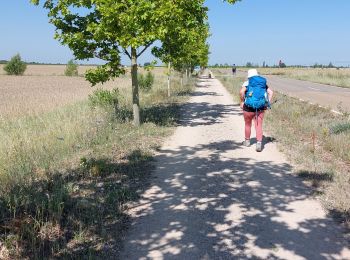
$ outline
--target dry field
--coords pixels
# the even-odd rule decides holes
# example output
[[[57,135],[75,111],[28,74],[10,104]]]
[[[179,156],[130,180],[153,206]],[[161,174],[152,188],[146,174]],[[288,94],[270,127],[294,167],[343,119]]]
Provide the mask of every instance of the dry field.
[[[47,76],[24,76],[20,77],[1,75],[0,78],[0,93],[2,93],[0,97],[0,115],[3,117],[13,117],[31,114],[35,114],[46,111],[49,111],[65,105],[80,101],[85,99],[92,93],[95,88],[91,88],[88,82],[82,77]],[[103,85],[103,88],[124,87],[130,84],[128,78],[121,78]]]
[[[27,76],[63,76],[64,74],[65,69],[65,65],[28,65],[24,75]],[[94,68],[94,66],[79,66],[78,73],[79,71],[79,75],[84,75],[85,72],[89,69]],[[6,75],[6,73],[3,69],[4,65],[0,64],[0,75]]]
[[[63,76],[65,67],[64,65],[30,65],[27,70],[24,76],[14,76],[0,75],[0,117],[14,117],[26,115],[31,115],[49,111],[70,104],[80,101],[85,100],[95,89],[100,87],[108,89],[118,88],[119,89],[130,89],[131,83],[130,77],[127,75],[101,85],[95,86],[93,89],[90,84],[85,80],[83,76],[77,77],[69,77]],[[152,72],[159,77],[164,74],[162,69],[156,69]],[[85,70],[92,67],[86,66],[79,66],[79,73],[83,74]],[[0,71],[3,72],[1,67]]]

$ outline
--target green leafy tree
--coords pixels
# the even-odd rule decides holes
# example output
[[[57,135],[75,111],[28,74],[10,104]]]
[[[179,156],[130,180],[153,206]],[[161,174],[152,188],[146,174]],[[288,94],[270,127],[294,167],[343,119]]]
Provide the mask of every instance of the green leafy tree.
[[[67,64],[66,66],[65,73],[66,76],[78,76],[78,65],[74,60],[70,60]]]
[[[183,74],[185,70],[186,71],[192,71],[195,66],[200,66],[205,67],[208,62],[209,46],[206,42],[209,35],[209,26],[205,23],[201,24],[190,30],[183,30],[181,29],[169,31],[167,36],[161,47],[158,47],[153,50],[153,54],[165,63],[169,64],[168,65],[168,94],[170,97],[170,85],[171,67]],[[185,28],[185,25],[182,26]]]
[[[138,126],[140,122],[138,80],[137,82],[138,58],[156,41],[164,42],[169,31],[177,27],[183,30],[190,29],[204,23],[208,11],[204,6],[204,0],[179,0],[175,1],[171,0],[30,0],[37,5],[41,2],[48,11],[50,21],[56,28],[55,38],[72,50],[76,58],[80,60],[94,58],[105,60],[105,64],[87,72],[86,79],[94,85],[105,82],[124,73],[124,68],[121,64],[121,54],[126,54],[131,60],[132,89],[133,103],[134,124]],[[235,0],[228,0],[226,1],[234,4]],[[186,27],[183,26],[185,20]]]
[[[5,72],[9,75],[23,75],[27,67],[27,66],[21,59],[20,53],[16,55],[11,58],[11,59],[4,67]]]

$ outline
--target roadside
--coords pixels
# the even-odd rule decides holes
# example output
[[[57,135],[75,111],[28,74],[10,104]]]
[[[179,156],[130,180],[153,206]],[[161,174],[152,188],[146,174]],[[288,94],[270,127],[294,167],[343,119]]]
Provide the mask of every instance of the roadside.
[[[284,69],[273,69],[259,68],[258,71],[268,79],[270,84],[273,89],[278,91],[282,94],[285,94],[313,104],[317,104],[325,108],[329,108],[338,113],[350,113],[350,88],[339,87],[335,85],[333,86],[324,84],[316,83],[313,82],[306,77],[302,78],[293,79],[293,69],[287,70],[290,73],[280,75],[277,73]],[[227,69],[213,69],[213,71],[219,78],[224,77],[232,77],[232,73]],[[240,77],[246,77],[246,72],[240,69],[235,76]],[[331,75],[329,77],[334,79],[338,75]],[[350,79],[350,68],[348,77]],[[310,69],[308,73],[313,73]],[[335,84],[338,82],[334,81]]]
[[[342,88],[350,88],[350,68],[306,68],[290,67],[284,68],[264,67],[266,68],[260,67],[259,70],[261,74],[266,75],[273,75],[278,76],[284,78],[294,79],[304,81],[317,83],[325,85],[341,87]],[[241,70],[247,72],[248,68]]]
[[[333,113],[328,109],[322,108],[276,92],[275,102],[270,110],[264,124],[271,137],[288,159],[295,167],[294,172],[301,177],[311,185],[314,192],[333,216],[341,222],[346,223],[350,226],[350,119],[345,115],[341,116]],[[217,76],[238,102],[238,92],[245,77]]]
[[[347,259],[350,255],[347,242],[342,230],[324,211],[317,200],[313,199],[309,188],[305,187],[299,179],[292,175],[292,168],[277,150],[272,138],[267,137],[263,153],[256,153],[254,147],[242,147],[243,121],[240,108],[232,102],[232,97],[216,79],[203,79],[199,80],[196,91],[189,102],[183,106],[181,122],[175,133],[162,147],[156,157],[156,167],[150,187],[142,194],[140,201],[133,204],[130,210],[132,217],[132,226],[125,238],[125,247],[120,259],[232,259],[236,258],[281,259]]]
[[[178,121],[180,104],[186,101],[195,84],[191,81],[181,87],[180,78],[174,78],[172,82],[172,97],[168,98],[166,86],[166,77],[156,76],[152,89],[148,91],[141,90],[141,112],[143,123],[138,129],[130,123],[132,111],[128,88],[121,88],[117,91],[98,90],[87,100],[51,111],[10,119],[0,118],[0,216],[0,259],[50,259],[54,258],[75,259],[115,258],[119,251],[120,237],[128,226],[128,216],[125,211],[126,202],[137,199],[139,193],[148,185],[150,173],[153,169],[153,156],[156,149],[172,133]]]

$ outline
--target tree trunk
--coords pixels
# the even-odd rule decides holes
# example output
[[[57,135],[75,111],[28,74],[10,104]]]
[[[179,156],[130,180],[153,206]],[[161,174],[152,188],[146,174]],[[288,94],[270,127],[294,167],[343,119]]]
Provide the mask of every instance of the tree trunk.
[[[171,95],[170,84],[171,68],[171,64],[169,61],[168,66],[168,97],[172,96]]]
[[[137,75],[138,71],[137,58],[137,51],[135,48],[131,48],[131,68],[132,84],[132,88],[133,108],[133,122],[136,127],[140,126],[140,117],[139,98],[139,92]]]

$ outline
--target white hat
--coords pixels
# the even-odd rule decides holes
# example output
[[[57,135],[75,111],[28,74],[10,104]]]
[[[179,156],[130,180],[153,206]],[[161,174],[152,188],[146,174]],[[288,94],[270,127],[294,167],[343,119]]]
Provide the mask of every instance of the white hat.
[[[259,75],[256,69],[252,69],[248,70],[248,78],[255,77],[253,76],[258,76]]]

